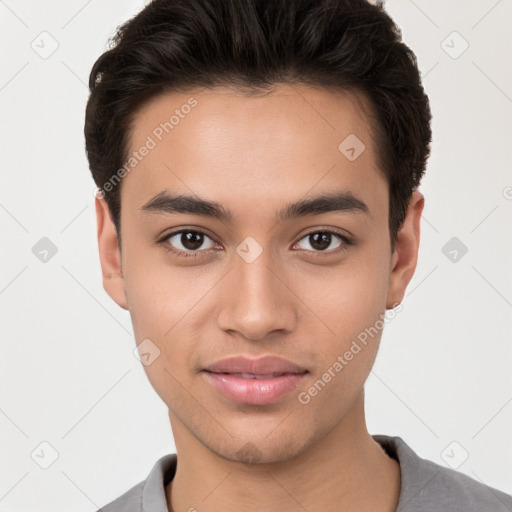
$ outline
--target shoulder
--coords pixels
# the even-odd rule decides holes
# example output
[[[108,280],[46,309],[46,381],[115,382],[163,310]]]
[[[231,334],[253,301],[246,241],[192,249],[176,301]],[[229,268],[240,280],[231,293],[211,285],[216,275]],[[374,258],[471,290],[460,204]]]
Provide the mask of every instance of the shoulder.
[[[442,510],[446,512],[458,511],[471,512],[512,512],[512,496],[472,478],[467,475],[425,459],[421,459],[420,468],[418,483],[425,485],[420,489],[417,485],[404,502],[403,510],[398,508],[397,512],[405,512],[411,510],[418,510],[415,506],[415,502],[421,504],[421,510],[427,511]]]
[[[377,435],[373,437],[389,455],[397,459],[400,463],[401,475],[401,488],[398,507],[396,512],[437,512],[441,510],[445,512],[512,512],[512,496],[476,480],[462,473],[420,457],[399,437],[393,437]]]
[[[174,476],[177,463],[177,458],[176,454],[169,454],[160,458],[154,465],[147,478],[132,487],[118,498],[105,505],[96,512],[131,512],[152,511],[168,511],[167,507],[165,491],[165,487]]]

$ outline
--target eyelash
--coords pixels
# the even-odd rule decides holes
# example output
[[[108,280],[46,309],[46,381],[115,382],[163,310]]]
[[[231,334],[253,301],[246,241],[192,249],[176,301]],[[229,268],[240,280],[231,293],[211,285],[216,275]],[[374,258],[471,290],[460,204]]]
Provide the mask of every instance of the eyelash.
[[[201,256],[201,252],[208,252],[206,251],[190,251],[188,252],[175,249],[166,241],[177,234],[188,233],[200,234],[212,238],[206,233],[197,229],[182,229],[170,233],[159,239],[157,243],[163,246],[166,251],[172,253],[176,256],[182,258],[196,258]],[[330,251],[305,251],[313,254],[315,256],[330,256],[344,252],[348,246],[353,245],[353,241],[339,232],[325,229],[320,229],[318,230],[310,231],[302,236],[299,241],[313,234],[323,233],[332,234],[341,240],[342,244],[340,247]],[[213,248],[208,251],[214,250]]]

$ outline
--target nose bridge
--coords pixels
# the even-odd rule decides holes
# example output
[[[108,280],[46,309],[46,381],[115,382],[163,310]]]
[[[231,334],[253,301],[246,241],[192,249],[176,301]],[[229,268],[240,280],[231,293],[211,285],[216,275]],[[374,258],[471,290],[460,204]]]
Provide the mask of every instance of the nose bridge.
[[[263,249],[255,259],[243,256],[255,250],[249,243],[249,252],[241,252],[242,256],[236,255],[229,280],[226,284],[226,293],[218,318],[219,327],[225,330],[239,331],[244,337],[254,340],[263,338],[273,331],[279,330],[288,331],[292,330],[296,319],[292,295],[283,282],[285,277],[279,277],[279,270],[272,263],[271,251]],[[237,252],[248,248],[241,243]]]

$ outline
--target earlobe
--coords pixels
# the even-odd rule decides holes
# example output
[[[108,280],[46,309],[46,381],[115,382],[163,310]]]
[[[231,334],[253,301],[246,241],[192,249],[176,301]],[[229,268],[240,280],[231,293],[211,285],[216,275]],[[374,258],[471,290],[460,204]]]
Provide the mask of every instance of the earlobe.
[[[406,288],[412,278],[416,268],[420,241],[420,229],[421,217],[424,206],[424,197],[418,190],[414,190],[408,207],[406,217],[398,234],[394,252],[392,257],[386,308],[391,309],[395,307],[402,302]]]
[[[108,294],[118,305],[124,309],[128,309],[121,264],[121,255],[118,244],[118,239],[114,223],[111,218],[109,208],[104,198],[95,197],[95,205],[97,221],[97,230],[99,257],[102,271],[103,287]]]

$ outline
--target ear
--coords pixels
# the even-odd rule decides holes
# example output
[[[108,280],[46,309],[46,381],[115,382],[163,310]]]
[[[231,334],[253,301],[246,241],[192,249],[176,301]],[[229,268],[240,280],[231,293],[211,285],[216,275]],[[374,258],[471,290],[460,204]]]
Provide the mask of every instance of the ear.
[[[103,286],[108,295],[123,309],[128,309],[121,266],[121,253],[118,244],[118,239],[114,224],[111,218],[109,208],[104,198],[96,196],[95,201],[95,205],[97,221],[97,231],[99,255],[102,270]]]
[[[391,309],[395,307],[402,302],[406,288],[412,277],[416,268],[420,239],[420,222],[422,213],[424,206],[424,197],[418,190],[414,190],[411,198],[403,224],[398,234],[394,252],[392,257],[386,308]]]

